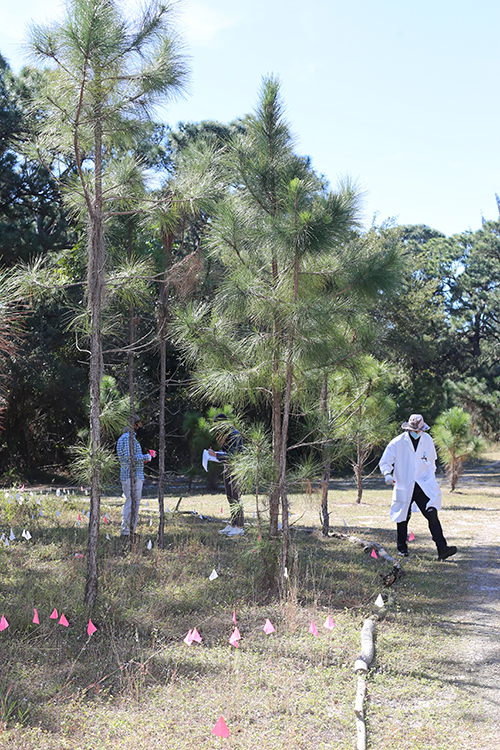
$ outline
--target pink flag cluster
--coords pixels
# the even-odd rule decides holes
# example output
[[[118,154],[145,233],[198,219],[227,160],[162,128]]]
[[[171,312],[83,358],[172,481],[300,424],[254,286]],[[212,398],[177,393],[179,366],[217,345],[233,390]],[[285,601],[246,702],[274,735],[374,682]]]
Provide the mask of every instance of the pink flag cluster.
[[[64,613],[59,614],[55,607],[50,615],[48,619],[57,620],[59,625],[66,627],[69,627],[69,623]],[[5,630],[10,626],[4,614],[1,616],[0,623],[0,631]],[[32,623],[36,625],[40,625],[40,620],[38,611],[35,606],[33,609],[33,614]],[[90,617],[87,628],[87,632],[90,637],[97,629]]]
[[[236,612],[237,611],[233,610],[232,620],[235,626],[229,639],[229,643],[235,648],[238,648],[241,640],[241,635],[237,625]],[[194,642],[201,643],[202,639],[197,629],[195,628],[189,630],[183,640],[187,645],[191,645]],[[263,628],[263,632],[267,635],[269,635],[276,632],[275,628],[269,618],[266,618]],[[323,625],[325,629],[331,630],[336,626],[330,615],[328,615]],[[318,638],[319,634],[314,621],[310,621],[309,632]]]
[[[230,735],[230,731],[222,715],[212,730],[212,734],[222,738],[226,738]],[[229,641],[236,649],[241,638],[241,636],[237,625],[236,612],[234,609],[232,620],[235,626]],[[275,632],[275,628],[269,618],[266,619],[263,630],[266,635],[269,635]],[[336,626],[330,615],[328,615],[323,625],[325,629],[331,630]],[[311,621],[309,632],[315,636],[319,636],[319,634],[314,621]],[[185,642],[188,642],[185,636]],[[188,636],[191,632],[193,631],[189,631]]]
[[[201,643],[202,639],[197,629],[195,628],[191,630],[189,630],[187,634],[183,640],[187,645],[191,645],[194,642]]]
[[[212,735],[226,738],[230,735],[230,731],[222,715],[212,730]],[[234,647],[238,649],[241,636],[237,623],[236,610],[233,610],[232,620],[234,624],[234,629],[228,642]],[[194,643],[202,644],[202,638],[196,627],[188,631],[183,640],[188,646]],[[69,627],[69,623],[64,613],[59,614],[55,606],[48,619],[57,620],[59,624],[65,627]],[[275,632],[275,628],[269,618],[266,618],[263,630],[267,636]],[[335,624],[329,614],[322,627],[330,630],[334,628]],[[87,633],[89,638],[97,629],[90,617],[87,628]],[[311,621],[308,632],[317,637],[320,635],[313,620]],[[4,614],[0,620],[0,631],[5,630],[10,626]],[[38,610],[34,606],[33,623],[39,626],[40,622]]]

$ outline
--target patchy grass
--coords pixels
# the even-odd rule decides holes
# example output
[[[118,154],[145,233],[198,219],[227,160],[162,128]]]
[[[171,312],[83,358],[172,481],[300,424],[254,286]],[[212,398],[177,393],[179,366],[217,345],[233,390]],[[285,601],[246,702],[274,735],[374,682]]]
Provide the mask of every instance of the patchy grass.
[[[114,750],[220,748],[282,750],[354,748],[356,742],[353,705],[357,683],[351,667],[360,649],[359,634],[364,619],[378,611],[373,602],[382,590],[379,574],[388,572],[388,565],[370,557],[348,539],[348,534],[378,543],[394,554],[394,530],[388,516],[389,492],[379,479],[367,489],[359,506],[351,482],[334,483],[330,494],[331,528],[344,537],[322,538],[318,530],[318,494],[296,494],[291,497],[293,533],[288,591],[281,599],[267,587],[263,552],[272,553],[259,539],[250,497],[244,500],[249,520],[243,537],[230,539],[217,534],[228,520],[223,496],[195,494],[182,500],[179,513],[167,515],[164,550],[155,549],[157,515],[154,498],[142,500],[138,548],[132,554],[119,538],[121,499],[111,494],[103,498],[102,511],[111,521],[101,525],[99,602],[91,613],[82,605],[85,577],[88,498],[82,494],[0,491],[0,532],[7,540],[13,530],[16,541],[0,542],[0,614],[7,618],[10,627],[0,633],[0,747],[29,750],[110,748]],[[367,728],[370,746],[390,750],[443,750],[453,744],[467,749],[488,745],[487,706],[460,680],[465,667],[460,655],[467,632],[451,619],[466,593],[465,571],[478,527],[498,522],[497,474],[487,469],[490,457],[474,468],[452,496],[445,490],[441,518],[446,536],[461,549],[456,561],[440,564],[420,513],[412,519],[411,557],[403,563],[407,575],[384,594],[387,604],[377,630],[376,657],[368,676]],[[222,714],[232,734],[224,742],[210,734]],[[233,627],[233,609],[242,638],[238,650],[228,644]],[[202,634],[202,644],[186,645],[182,639],[193,626]],[[48,617],[54,608],[69,619],[68,629]],[[99,630],[90,637],[85,632],[90,615]],[[268,617],[277,631],[266,637],[262,627]],[[332,631],[322,627],[328,613],[336,624]],[[318,638],[308,633],[311,619],[317,624]],[[38,609],[40,625],[32,624],[34,606]],[[33,535],[29,542],[20,536],[24,528]],[[178,493],[165,502],[173,510]],[[214,567],[219,578],[208,580]]]

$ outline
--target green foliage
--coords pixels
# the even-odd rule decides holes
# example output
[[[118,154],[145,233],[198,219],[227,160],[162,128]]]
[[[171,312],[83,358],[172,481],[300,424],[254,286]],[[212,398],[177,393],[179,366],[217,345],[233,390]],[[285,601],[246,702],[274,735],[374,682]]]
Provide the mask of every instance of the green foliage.
[[[245,492],[250,493],[255,492],[257,501],[261,493],[270,494],[273,481],[272,440],[271,434],[263,423],[252,423],[244,432],[244,451],[234,456],[232,463],[232,472],[236,479],[238,486]]]
[[[97,452],[91,444],[89,439],[85,444],[82,438],[81,443],[70,448],[70,453],[72,456],[69,466],[69,470],[78,483],[90,485],[96,463],[98,463],[98,467],[101,478],[103,484],[111,483],[115,480],[119,470],[119,464],[115,449],[102,444]]]
[[[448,380],[444,385],[452,400],[471,414],[474,427],[484,436],[497,441],[500,437],[500,378],[485,378],[469,377],[458,381]]]
[[[52,177],[46,165],[40,162],[30,154],[29,141],[33,134],[37,118],[31,110],[33,100],[40,88],[42,76],[27,67],[16,77],[0,54],[0,262],[2,266],[10,266],[21,260],[25,261],[54,250],[59,250],[74,242],[74,235],[66,217],[56,180]]]
[[[112,439],[117,437],[123,430],[128,423],[130,418],[130,407],[128,397],[121,396],[117,388],[115,379],[112,376],[106,375],[102,377],[101,386],[101,412],[100,417],[103,436]]]
[[[178,312],[173,328],[174,336],[194,370],[194,395],[216,401],[229,401],[237,407],[260,403],[272,413],[273,500],[271,504],[271,534],[277,529],[277,495],[286,503],[285,494],[288,430],[293,408],[300,403],[308,383],[317,382],[318,374],[348,358],[370,338],[371,332],[365,313],[367,300],[395,282],[398,250],[391,237],[384,243],[372,234],[361,236],[355,232],[358,220],[358,192],[347,180],[332,192],[312,170],[307,159],[295,155],[288,125],[284,118],[278,80],[269,77],[263,81],[256,112],[245,119],[245,131],[232,140],[228,155],[227,168],[233,187],[218,206],[209,234],[209,250],[225,271],[212,302],[190,305]]]
[[[190,457],[190,465],[187,470],[189,477],[206,475],[207,482],[207,486],[213,489],[217,486],[218,478],[218,467],[212,462],[208,464],[208,473],[203,470],[201,464],[201,457],[203,450],[208,449],[213,442],[213,435],[211,429],[211,420],[203,416],[197,411],[190,411],[184,415],[182,423],[182,431],[189,445]]]
[[[469,459],[478,457],[484,449],[484,442],[473,432],[471,416],[459,407],[453,407],[439,415],[432,430],[432,435],[441,459],[445,465],[450,483],[451,492],[454,490],[462,473],[464,463]]]
[[[117,438],[130,421],[130,406],[128,396],[121,396],[118,390],[115,378],[109,375],[104,375],[101,381],[101,405],[100,414],[101,434],[103,443],[97,456],[93,456],[90,441],[89,431],[87,427],[81,430],[78,435],[79,441],[70,448],[71,459],[69,467],[72,474],[80,484],[89,484],[94,460],[99,462],[103,484],[110,482],[115,478],[119,467],[114,444]],[[87,408],[89,408],[88,394],[85,400]]]
[[[404,249],[400,271],[400,284],[389,294],[380,295],[374,307],[374,314],[382,347],[370,348],[373,355],[390,363],[395,376],[392,385],[391,394],[394,399],[398,419],[406,419],[410,413],[417,411],[425,414],[427,420],[433,420],[446,405],[443,401],[443,383],[449,370],[460,364],[459,342],[451,336],[446,317],[445,302],[441,280],[432,270],[430,245],[442,234],[423,226],[418,225],[401,227],[385,226],[372,229],[383,238],[392,237],[402,243]]]
[[[365,357],[358,362],[358,369],[354,372],[344,371],[331,378],[329,393],[330,410],[335,411],[336,415],[333,420],[333,434],[337,456],[346,455],[353,469],[358,483],[358,502],[361,502],[363,473],[375,449],[390,441],[395,405],[388,393],[392,378],[391,372],[387,365],[377,362],[373,357]]]
[[[30,707],[20,699],[15,696],[12,685],[9,685],[5,692],[3,691],[0,692],[0,725],[3,729],[12,724],[15,724],[20,726],[27,725],[30,711]]]
[[[8,387],[5,404],[4,429],[0,435],[0,464],[2,472],[7,471],[14,466],[17,476],[33,477],[39,472],[50,472],[65,464],[67,447],[75,441],[78,429],[83,425],[85,414],[82,402],[87,389],[85,369],[75,357],[73,342],[66,329],[65,313],[68,309],[61,304],[60,293],[34,298],[33,307],[16,306],[16,315],[23,314],[24,320],[20,331],[14,326],[9,333],[9,347],[15,347],[16,356],[8,356],[3,360],[5,383]],[[4,354],[9,354],[8,346],[4,346]]]
[[[432,240],[429,244],[435,274],[441,281],[451,332],[456,335],[462,346],[466,359],[464,364],[471,368],[477,368],[479,363],[491,367],[498,364],[499,320],[500,285],[498,280],[500,269],[500,221],[490,221],[484,223],[480,230],[474,232],[470,231],[441,240]]]
[[[178,40],[170,25],[171,6],[152,3],[141,12],[132,24],[119,4],[109,0],[72,0],[66,4],[62,23],[43,26],[32,25],[30,31],[30,45],[34,59],[49,65],[40,98],[40,104],[45,116],[41,125],[38,143],[40,154],[72,155],[76,162],[78,182],[69,179],[66,183],[66,197],[74,210],[92,215],[91,204],[97,190],[97,200],[103,199],[108,213],[115,208],[138,210],[137,202],[144,196],[143,172],[140,160],[132,154],[135,143],[144,133],[144,123],[159,97],[167,97],[182,86],[186,76],[185,62],[179,50]],[[106,156],[102,162],[103,152],[98,152],[100,148],[105,148]]]

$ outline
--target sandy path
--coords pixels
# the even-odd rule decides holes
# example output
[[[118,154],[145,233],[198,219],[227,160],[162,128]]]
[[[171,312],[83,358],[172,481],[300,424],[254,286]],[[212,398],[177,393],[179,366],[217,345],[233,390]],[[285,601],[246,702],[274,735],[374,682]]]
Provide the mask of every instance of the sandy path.
[[[471,543],[464,549],[459,549],[457,564],[466,572],[463,594],[456,603],[456,608],[450,616],[450,625],[455,628],[460,636],[460,651],[457,655],[457,665],[462,673],[456,676],[455,681],[468,694],[490,729],[494,726],[500,728],[500,461],[481,468],[481,475],[470,472],[460,480],[465,492],[483,483],[490,493],[499,495],[498,510],[481,511],[474,508],[475,526]],[[500,736],[496,747],[500,748]]]

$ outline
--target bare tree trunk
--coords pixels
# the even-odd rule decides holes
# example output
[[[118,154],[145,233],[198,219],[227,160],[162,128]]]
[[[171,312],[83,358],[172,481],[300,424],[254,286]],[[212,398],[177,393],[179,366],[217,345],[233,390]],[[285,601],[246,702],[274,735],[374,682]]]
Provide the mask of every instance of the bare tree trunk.
[[[101,443],[100,424],[100,389],[102,377],[102,357],[101,312],[105,280],[104,257],[104,242],[102,208],[102,163],[101,159],[102,139],[100,128],[96,128],[95,141],[95,199],[89,218],[89,224],[87,295],[87,302],[90,315],[90,359],[89,370],[91,473],[89,529],[87,552],[87,574],[84,601],[89,607],[94,605],[98,591],[98,543],[100,520]]]
[[[354,472],[356,477],[357,487],[357,496],[356,501],[359,505],[361,502],[363,490],[362,481],[362,472],[361,468],[358,457],[358,462],[354,464]]]
[[[281,500],[282,518],[282,535],[281,574],[281,583],[283,584],[285,578],[288,565],[288,556],[290,539],[289,520],[289,507],[287,493],[286,473],[287,467],[287,442],[291,403],[291,398],[293,374],[293,356],[294,336],[292,331],[289,342],[286,370],[286,379],[283,410],[283,419],[281,429],[279,474],[279,495]],[[294,269],[294,303],[297,303],[298,289],[299,261],[298,252],[296,251]]]
[[[158,535],[158,546],[164,549],[164,527],[165,521],[164,498],[165,463],[165,412],[166,390],[166,351],[167,333],[166,329],[168,316],[168,296],[169,292],[168,269],[170,263],[174,239],[174,235],[170,232],[162,234],[162,242],[165,253],[165,266],[164,277],[160,284],[158,310],[158,333],[160,352],[160,378],[159,401],[159,470],[158,493],[159,518]]]
[[[136,538],[136,517],[138,509],[139,498],[137,497],[136,486],[134,435],[135,412],[134,391],[134,358],[133,349],[135,337],[134,324],[134,310],[133,305],[130,305],[129,318],[130,327],[128,361],[128,379],[129,393],[130,415],[129,442],[129,470],[131,501],[131,510],[129,526],[129,542],[131,551],[134,547]]]
[[[272,439],[273,461],[273,467],[279,466],[280,457],[281,435],[281,395],[278,389],[273,388],[272,419]],[[269,534],[271,538],[276,538],[278,534],[278,526],[280,502],[280,491],[278,477],[273,476],[273,480],[269,500],[270,522]]]
[[[368,456],[366,452],[363,448],[361,437],[359,433],[356,436],[356,462],[353,466],[357,484],[357,497],[356,501],[359,505],[361,502],[363,491],[362,481],[363,473],[363,469]],[[361,404],[357,412],[361,418]],[[368,397],[370,390],[368,387],[366,397]]]
[[[166,280],[161,283],[158,318],[158,328],[160,352],[160,381],[159,404],[159,469],[158,492],[159,519],[158,534],[158,547],[164,549],[164,527],[165,521],[164,498],[165,458],[165,406],[166,384],[166,317],[165,310],[166,308],[167,284]]]
[[[288,558],[290,534],[289,525],[289,509],[287,493],[286,475],[287,461],[287,441],[291,396],[292,374],[292,366],[290,360],[287,367],[287,378],[285,392],[283,419],[281,434],[279,477],[278,488],[279,486],[279,497],[281,501],[282,519],[282,539],[280,575],[282,586],[286,577],[286,573],[288,564]]]
[[[357,461],[353,465],[353,467],[357,482],[357,503],[360,504],[361,502],[363,491],[363,480],[364,470],[370,456],[370,450],[363,446],[362,441],[360,436],[358,436],[356,446],[357,444]]]
[[[275,350],[273,360],[273,374],[275,382],[272,385],[272,401],[271,405],[272,417],[272,436],[273,468],[279,467],[281,439],[281,392],[278,385],[280,370],[279,352]],[[269,505],[270,521],[269,534],[271,538],[276,538],[278,534],[278,526],[280,503],[279,476],[273,474],[272,483],[269,499]],[[278,267],[276,259],[272,260],[272,273],[274,282],[278,284]],[[275,319],[274,323],[273,340],[278,340],[279,336],[279,324]]]
[[[322,533],[324,536],[328,536],[329,524],[328,495],[331,469],[330,452],[330,441],[326,440],[323,446],[323,467],[322,486],[321,509]],[[326,373],[320,397],[320,407],[324,420],[326,420],[328,389],[328,376]]]

